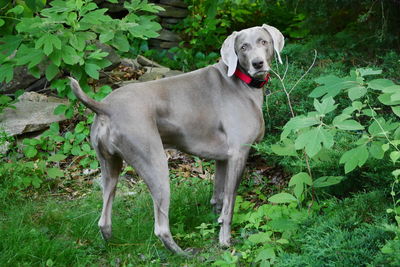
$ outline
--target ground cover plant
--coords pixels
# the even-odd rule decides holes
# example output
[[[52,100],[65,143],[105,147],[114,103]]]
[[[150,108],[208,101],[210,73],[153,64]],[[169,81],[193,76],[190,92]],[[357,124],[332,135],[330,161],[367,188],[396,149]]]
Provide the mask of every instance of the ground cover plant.
[[[159,27],[150,13],[160,10],[143,0],[125,4],[130,15],[120,20],[108,16],[105,10],[98,9],[92,1],[18,1],[18,5],[0,6],[0,80],[11,81],[13,67],[24,64],[35,75],[40,62],[46,63],[45,75],[52,84],[53,92],[70,100],[70,105],[61,105],[54,112],[65,114],[71,119],[63,123],[55,123],[37,139],[27,138],[21,142],[1,132],[0,144],[11,143],[11,148],[0,160],[0,262],[6,266],[282,266],[400,266],[399,215],[400,103],[400,79],[398,41],[391,35],[400,28],[394,18],[396,2],[367,1],[317,5],[310,3],[296,9],[295,1],[243,1],[194,1],[189,3],[192,14],[180,27],[191,42],[169,51],[174,60],[164,59],[164,64],[186,70],[202,67],[217,60],[219,44],[229,31],[266,22],[281,28],[288,40],[282,55],[285,65],[274,67],[264,110],[267,131],[264,140],[254,147],[245,176],[239,190],[232,227],[234,243],[231,248],[224,249],[217,246],[219,225],[209,203],[212,192],[213,163],[181,154],[170,155],[171,203],[171,228],[175,239],[184,248],[191,246],[197,254],[191,258],[183,258],[170,254],[153,234],[152,200],[145,186],[132,168],[124,168],[114,206],[114,237],[108,244],[102,240],[97,227],[101,206],[101,195],[98,180],[98,163],[89,142],[89,126],[93,119],[74,99],[63,73],[69,71],[79,76],[89,94],[99,100],[110,92],[111,88],[106,86],[92,90],[89,86],[107,64],[106,55],[90,43],[83,42],[77,37],[87,35],[92,39],[114,46],[119,53],[134,56],[143,40],[152,36]],[[0,112],[13,106],[20,93],[0,97]],[[155,58],[163,53],[146,51]],[[339,29],[331,26],[341,18]],[[14,57],[10,57],[15,48],[20,48]],[[366,37],[357,42],[361,32]],[[63,54],[65,48],[75,52]]]

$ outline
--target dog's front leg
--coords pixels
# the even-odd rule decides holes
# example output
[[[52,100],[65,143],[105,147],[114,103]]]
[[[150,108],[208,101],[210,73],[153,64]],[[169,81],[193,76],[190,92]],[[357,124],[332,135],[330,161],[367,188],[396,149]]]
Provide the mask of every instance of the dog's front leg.
[[[219,236],[219,241],[221,246],[230,246],[231,232],[231,224],[236,196],[236,192],[240,182],[243,172],[247,158],[249,149],[243,149],[239,152],[235,153],[229,158],[227,162],[225,182],[224,186],[223,203],[222,210],[218,221],[221,225]]]

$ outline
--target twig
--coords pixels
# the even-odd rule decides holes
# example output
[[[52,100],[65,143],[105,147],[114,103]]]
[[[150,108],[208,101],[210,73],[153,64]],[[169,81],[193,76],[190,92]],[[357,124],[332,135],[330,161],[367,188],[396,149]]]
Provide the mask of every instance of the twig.
[[[314,49],[314,58],[312,63],[308,69],[295,84],[289,91],[289,95],[290,94],[302,79],[307,75],[314,65],[316,61],[317,55],[317,50]]]
[[[314,58],[312,63],[305,73],[297,80],[293,87],[289,90],[288,91],[285,85],[284,80],[288,70],[288,60],[286,56],[286,68],[283,77],[281,77],[278,73],[273,70],[271,70],[278,78],[282,86],[287,99],[292,118],[296,116],[295,115],[292,105],[290,97],[290,94],[299,83],[310,71],[315,64],[317,56],[317,52],[318,51],[314,50]],[[308,156],[305,151],[304,149],[303,152],[305,159],[308,173],[312,180],[312,174]],[[314,196],[314,187],[312,190],[312,201],[310,205],[309,206],[309,210],[312,206],[312,202],[313,203],[315,199]]]

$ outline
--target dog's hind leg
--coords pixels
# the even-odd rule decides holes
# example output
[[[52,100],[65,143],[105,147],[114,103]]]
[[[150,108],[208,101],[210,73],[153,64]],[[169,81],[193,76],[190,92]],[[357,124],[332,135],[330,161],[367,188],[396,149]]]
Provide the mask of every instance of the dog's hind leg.
[[[123,148],[123,157],[125,161],[134,167],[147,185],[151,193],[153,199],[155,223],[154,232],[168,249],[175,253],[183,255],[185,254],[173,239],[172,235],[170,231],[169,220],[170,190],[169,175],[167,158],[165,153],[159,136],[150,137],[148,133],[147,138],[139,137],[136,138],[132,136],[128,137],[130,139]]]
[[[210,202],[213,207],[216,214],[220,213],[222,209],[223,199],[224,192],[225,180],[227,173],[227,161],[216,161],[216,171],[214,181],[214,186],[213,195]]]
[[[112,203],[114,198],[119,175],[122,167],[122,160],[117,156],[109,156],[105,157],[98,152],[98,155],[100,162],[102,180],[103,190],[103,206],[101,216],[98,225],[104,239],[107,240],[111,237],[112,230],[111,223]]]

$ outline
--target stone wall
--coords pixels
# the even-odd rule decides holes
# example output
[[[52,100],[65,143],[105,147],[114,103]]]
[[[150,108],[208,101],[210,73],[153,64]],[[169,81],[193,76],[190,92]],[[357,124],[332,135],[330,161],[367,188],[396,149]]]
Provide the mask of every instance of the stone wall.
[[[188,14],[187,4],[182,0],[150,0],[149,2],[154,3],[162,7],[166,10],[157,14],[159,18],[158,22],[162,25],[162,29],[160,32],[160,37],[149,40],[149,44],[151,48],[160,49],[168,49],[179,45],[181,38],[178,33],[172,31],[173,27],[178,23],[182,21]]]
[[[159,37],[149,40],[150,48],[161,49],[168,49],[179,45],[179,43],[181,40],[180,36],[172,30],[175,25],[183,20],[188,14],[187,4],[182,0],[150,0],[148,1],[164,8],[166,10],[158,13],[158,21],[161,25],[162,29]],[[123,7],[123,0],[119,0],[117,5],[109,2],[105,0],[94,0],[98,5],[103,8],[108,8],[111,16],[116,18],[125,16],[127,11]]]

